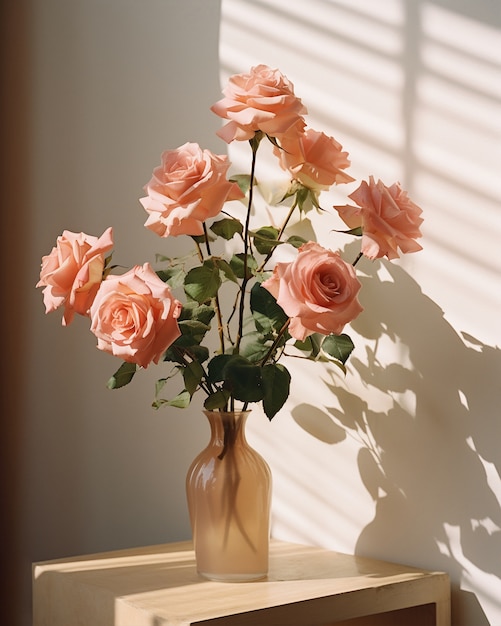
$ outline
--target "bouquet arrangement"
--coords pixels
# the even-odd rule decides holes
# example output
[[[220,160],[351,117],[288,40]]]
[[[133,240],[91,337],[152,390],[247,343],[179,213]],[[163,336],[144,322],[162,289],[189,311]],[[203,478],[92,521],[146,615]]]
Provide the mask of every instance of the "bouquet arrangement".
[[[265,414],[272,420],[288,398],[291,377],[281,358],[291,350],[299,357],[312,360],[329,360],[343,369],[354,345],[343,329],[361,313],[356,265],[361,257],[396,259],[400,253],[418,252],[422,212],[397,182],[389,186],[369,176],[348,197],[351,203],[333,207],[347,227],[343,232],[361,240],[360,254],[349,262],[338,252],[287,231],[294,215],[300,219],[309,211],[328,213],[320,204],[320,195],[334,186],[356,181],[346,172],[351,162],[338,140],[306,126],[306,107],[294,92],[293,84],[279,71],[260,64],[246,73],[232,76],[223,92],[224,97],[210,108],[226,122],[217,133],[225,142],[244,141],[249,143],[251,167],[248,174],[232,175],[227,155],[217,155],[193,142],[164,152],[140,201],[148,215],[145,226],[166,240],[166,254],[157,256],[157,268],[146,262],[118,275],[112,261],[113,236],[111,227],[99,237],[64,231],[49,255],[43,257],[38,287],[42,287],[46,313],[62,308],[64,325],[69,325],[76,314],[88,317],[99,349],[121,358],[123,362],[107,385],[116,389],[129,383],[137,371],[154,363],[163,367],[157,386],[154,405],[188,406],[195,393],[204,392],[206,410],[234,410],[236,401],[243,410],[251,403],[262,403]],[[256,161],[261,143],[268,141],[279,168],[288,175],[288,184],[278,202],[288,208],[280,226],[266,221],[255,225],[255,195],[261,190],[256,175]],[[184,236],[191,240],[192,252],[181,257],[168,257],[168,238]],[[179,393],[173,398],[162,398],[163,385],[175,374],[182,380]],[[277,260],[277,251],[285,246],[293,253],[291,261]]]

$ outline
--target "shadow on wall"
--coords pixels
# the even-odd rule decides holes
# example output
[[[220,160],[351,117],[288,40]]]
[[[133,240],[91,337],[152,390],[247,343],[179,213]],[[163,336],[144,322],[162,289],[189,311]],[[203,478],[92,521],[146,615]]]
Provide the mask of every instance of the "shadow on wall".
[[[263,436],[262,443],[275,464],[277,528],[313,542],[328,543],[330,538],[321,531],[344,533],[344,546],[354,539],[358,553],[449,571],[453,585],[453,623],[457,626],[497,625],[501,616],[500,399],[501,349],[493,347],[499,324],[499,259],[491,252],[499,247],[499,175],[497,166],[500,96],[499,63],[501,7],[490,0],[380,0],[310,0],[307,11],[302,0],[222,0],[221,63],[223,75],[244,71],[260,62],[279,68],[291,79],[309,110],[309,125],[334,135],[350,153],[353,177],[362,178],[371,173],[389,183],[398,179],[424,211],[423,250],[412,267],[413,279],[400,263],[380,265],[385,268],[362,280],[366,313],[352,326],[360,336],[357,347],[364,345],[349,363],[351,382],[341,387],[335,372],[328,381],[333,401],[314,372],[295,379],[295,394],[300,401],[315,388],[313,405],[297,404],[292,412],[297,423],[323,444],[340,444],[356,436],[362,445],[357,458],[361,480],[374,503],[374,518],[358,534],[350,532],[372,511],[348,476],[331,487],[325,465],[338,472],[350,446],[338,445],[334,456],[327,447],[298,442],[278,418],[273,425],[288,453],[282,459]],[[378,265],[364,262],[359,269],[376,272]],[[230,145],[230,160],[239,157],[239,146]],[[296,454],[294,467],[289,462],[292,450]],[[318,456],[307,457],[306,447]],[[468,329],[468,335],[454,329]]]
[[[370,302],[370,316],[365,316],[363,324],[355,322],[351,325],[367,342],[365,360],[353,359],[350,363],[367,387],[367,398],[377,389],[392,398],[390,409],[375,413],[365,400],[338,385],[334,376],[328,386],[339,402],[339,408],[328,408],[324,411],[304,403],[293,410],[293,417],[300,426],[321,441],[332,444],[340,442],[348,435],[353,436],[362,444],[357,457],[360,476],[375,505],[374,519],[361,531],[356,548],[357,553],[387,559],[401,560],[421,558],[423,567],[430,563],[450,574],[453,581],[466,581],[477,570],[501,580],[501,508],[489,482],[492,471],[501,476],[499,452],[499,427],[501,349],[488,346],[470,336],[460,336],[444,318],[441,309],[421,292],[420,286],[400,267],[386,262],[387,277],[381,279],[375,275],[365,279],[362,292]],[[473,595],[467,591],[454,590],[455,611],[468,610],[476,626],[489,623]],[[378,357],[379,343],[387,336],[395,343],[406,346],[405,365],[384,363]],[[412,552],[419,545],[420,557]]]

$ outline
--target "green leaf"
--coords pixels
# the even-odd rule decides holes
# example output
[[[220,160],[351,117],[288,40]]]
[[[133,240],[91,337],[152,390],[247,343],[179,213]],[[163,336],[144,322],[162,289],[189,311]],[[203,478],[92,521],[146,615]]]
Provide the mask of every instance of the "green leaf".
[[[213,383],[224,381],[224,388],[237,400],[245,402],[257,402],[261,400],[263,396],[261,373],[261,367],[253,364],[241,355],[217,355],[208,363],[208,380]]]
[[[315,333],[307,337],[306,337],[304,341],[296,341],[293,346],[302,351],[311,353],[311,357],[313,358],[317,357],[320,352],[321,348],[321,342],[325,336]]]
[[[265,226],[252,233],[255,247],[258,252],[265,255],[272,251],[275,247],[281,243],[278,239],[279,230],[272,226]]]
[[[183,335],[176,340],[165,352],[163,360],[178,363],[184,366],[186,363],[186,356],[190,360],[195,360],[201,363],[205,361],[209,358],[209,351],[207,347],[199,345],[199,342],[194,337]]]
[[[251,182],[251,176],[248,174],[239,174],[231,176],[230,181],[236,183],[244,195],[249,191]]]
[[[155,396],[157,397],[167,382],[170,377],[159,379],[158,379],[155,384]],[[176,367],[176,369],[176,374],[178,371]]]
[[[221,278],[219,269],[212,259],[208,259],[202,266],[192,268],[186,275],[184,287],[186,294],[201,304],[210,300],[215,297],[221,284]]]
[[[201,234],[203,235],[191,235],[191,237],[197,244],[202,245],[206,243],[206,238],[205,234]],[[208,237],[207,237],[209,241],[213,241],[216,239],[213,237],[211,237],[209,233],[207,233]]]
[[[268,290],[262,287],[260,283],[255,283],[252,288],[250,294],[250,305],[256,327],[256,329],[265,335],[273,331],[279,331],[286,322],[288,317],[283,310],[277,303],[276,300]]]
[[[204,408],[208,410],[213,410],[220,409],[225,407],[230,397],[230,393],[225,390],[219,390],[212,394],[207,397],[204,403]]]
[[[177,321],[191,320],[195,320],[207,325],[209,325],[215,314],[215,310],[212,306],[204,304],[199,304],[192,301],[183,305],[181,313]]]
[[[233,256],[230,261],[230,266],[236,276],[240,279],[244,279],[244,266],[245,256],[242,252]],[[247,278],[251,278],[257,270],[257,263],[254,257],[250,255],[247,255]]]
[[[136,364],[132,363],[124,362],[115,373],[107,382],[107,388],[112,389],[117,389],[122,387],[130,383],[132,379],[138,368]]]
[[[163,270],[158,270],[156,273],[162,281],[170,285],[170,287],[174,289],[182,287],[185,277],[185,272],[181,266],[177,266],[175,267],[170,267]]]
[[[295,248],[299,248],[300,247],[307,242],[307,240],[299,236],[295,235],[290,237],[285,242],[291,245]]]
[[[218,258],[215,261],[218,267],[225,277],[226,279],[238,284],[238,279],[236,275],[228,262],[223,259]]]
[[[277,363],[267,365],[262,368],[262,382],[264,391],[263,404],[263,410],[270,421],[284,405],[289,395],[291,377],[289,371],[282,365]]]
[[[185,385],[187,391],[192,395],[194,394],[205,375],[205,371],[201,365],[198,361],[192,361],[183,368],[182,372]]]
[[[196,320],[184,320],[178,323],[179,328],[183,336],[192,338],[196,343],[200,343],[203,339],[206,333],[210,330],[210,326]]]
[[[164,401],[162,404],[167,404],[167,405],[179,408],[185,408],[190,405],[191,399],[191,395],[187,390],[183,390],[181,393],[171,400]]]
[[[199,305],[193,302],[184,306],[178,321],[178,325],[182,334],[176,340],[166,351],[164,357],[164,361],[170,361],[185,364],[184,355],[188,355],[191,360],[196,360],[203,362],[208,359],[209,353],[207,348],[200,345],[206,334],[210,329],[210,322],[215,314],[213,307],[205,305]]]
[[[220,382],[224,380],[224,370],[226,366],[235,356],[228,354],[221,354],[215,356],[209,361],[207,369],[207,380],[212,383]]]
[[[256,365],[251,364],[247,359],[240,357],[226,366],[225,371],[225,385],[230,391],[232,396],[237,400],[244,402],[257,402],[263,399],[263,392],[261,372],[262,368]]]
[[[224,218],[224,219],[214,222],[210,228],[216,235],[221,237],[226,240],[231,240],[236,233],[241,234],[243,233],[243,227],[240,221],[236,219],[232,218]]]
[[[261,333],[257,331],[246,333],[243,337],[240,346],[239,354],[245,357],[252,363],[257,363],[266,356],[272,344],[272,340],[267,338]]]
[[[349,336],[345,334],[337,335],[332,334],[324,338],[324,340],[321,347],[323,352],[330,357],[340,362],[344,365],[352,352],[354,348],[354,344]]]

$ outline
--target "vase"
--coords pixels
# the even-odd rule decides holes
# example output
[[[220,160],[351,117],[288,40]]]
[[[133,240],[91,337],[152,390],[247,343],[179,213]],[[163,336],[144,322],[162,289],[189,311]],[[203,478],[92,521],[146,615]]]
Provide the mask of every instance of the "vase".
[[[206,448],[195,458],[188,471],[186,482],[186,490],[198,573],[207,578],[220,581],[239,581],[254,580],[265,577],[268,571],[271,493],[271,472],[265,460],[247,442],[245,432],[246,422],[250,411],[233,412],[203,411],[210,422],[210,440]]]

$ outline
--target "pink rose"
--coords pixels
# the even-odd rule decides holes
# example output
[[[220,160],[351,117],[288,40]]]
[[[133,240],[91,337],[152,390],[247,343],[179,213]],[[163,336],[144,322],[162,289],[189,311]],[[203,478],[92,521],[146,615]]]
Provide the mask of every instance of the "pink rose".
[[[229,82],[223,92],[225,97],[212,106],[211,110],[219,116],[231,120],[217,133],[227,144],[235,140],[247,140],[252,138],[256,131],[261,131],[269,136],[276,137],[285,133],[293,127],[302,130],[304,123],[302,115],[308,112],[299,98],[295,97],[293,84],[276,69],[272,69],[262,64],[252,68],[248,74],[238,74],[230,77]]]
[[[261,283],[275,298],[286,314],[290,317],[289,333],[300,342],[313,333],[320,333],[324,335],[341,333],[345,324],[353,320],[363,310],[357,298],[361,285],[352,266],[343,261],[338,253],[326,249],[313,241],[300,246],[298,255],[292,263],[276,263],[272,277]]]
[[[414,239],[421,237],[420,226],[423,221],[421,217],[422,209],[410,200],[406,192],[396,183],[389,187],[385,186],[380,180],[376,183],[371,175],[368,184],[365,180],[349,197],[360,206],[347,205],[334,207],[339,213],[344,222],[351,228],[361,227],[363,232],[361,250],[363,254],[371,260],[385,256],[389,259],[399,258],[398,249],[403,253],[415,252],[423,248]]]
[[[312,129],[308,130],[301,134],[292,136],[284,135],[281,139],[281,149],[274,147],[274,153],[278,158],[283,169],[290,172],[292,178],[298,181],[303,185],[315,191],[326,190],[334,184],[345,183],[355,180],[343,171],[350,165],[347,152],[342,152],[342,146],[332,137]]]
[[[102,279],[106,253],[113,247],[112,229],[108,228],[100,238],[80,233],[75,233],[65,230],[62,235],[58,237],[56,245],[48,256],[43,256],[39,282],[35,286],[44,287],[43,294],[46,313],[51,312],[64,305],[63,325],[68,325],[73,319],[75,313],[87,316],[89,310]]]
[[[202,150],[197,143],[186,143],[177,149],[165,151],[161,156],[161,165],[155,168],[151,179],[145,188],[148,195],[139,200],[149,215],[145,226],[162,237],[182,235],[203,235],[203,222],[209,218],[217,216],[226,201],[244,197],[237,185],[228,181],[226,175],[230,165],[226,155],[216,155],[208,150]]]
[[[149,264],[145,262],[144,266],[136,266],[123,275],[109,275],[102,283],[95,298],[90,311],[91,321],[91,331],[97,336],[99,349],[146,368],[151,361],[157,364],[164,352],[181,335],[177,321],[181,311],[181,303],[173,297],[170,287],[159,278]]]

